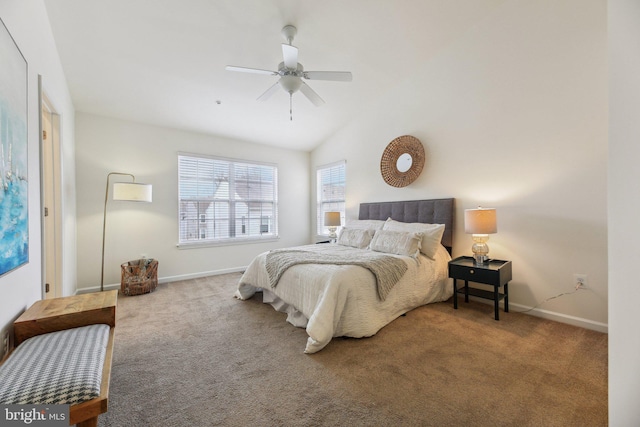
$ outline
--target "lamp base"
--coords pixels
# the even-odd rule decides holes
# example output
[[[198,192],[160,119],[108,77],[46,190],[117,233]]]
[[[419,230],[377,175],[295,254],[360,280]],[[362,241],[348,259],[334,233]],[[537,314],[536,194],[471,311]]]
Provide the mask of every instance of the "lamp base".
[[[329,238],[331,243],[336,243],[337,239],[337,236],[336,231],[337,227],[328,227],[329,233]]]
[[[482,265],[487,263],[489,259],[488,255],[489,251],[489,248],[486,242],[488,241],[489,236],[485,234],[475,234],[471,237],[473,237],[474,243],[472,246],[472,250],[476,265]]]
[[[489,260],[489,257],[486,255],[478,255],[474,254],[474,256],[475,264],[479,266],[487,264]]]

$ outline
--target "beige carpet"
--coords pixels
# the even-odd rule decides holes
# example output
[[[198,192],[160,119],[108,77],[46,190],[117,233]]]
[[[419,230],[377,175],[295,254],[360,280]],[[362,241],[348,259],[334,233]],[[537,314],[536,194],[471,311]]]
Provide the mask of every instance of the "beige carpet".
[[[607,426],[607,335],[518,313],[501,313],[501,321],[493,320],[493,306],[476,302],[462,303],[455,312],[450,302],[420,307],[386,326],[374,337],[361,339],[335,338],[323,351],[309,356],[303,353],[307,336],[304,330],[289,325],[282,314],[261,303],[261,294],[246,302],[231,298],[240,274],[232,274],[160,285],[154,293],[131,297],[118,297],[116,342],[108,412],[100,416],[99,426],[413,426]]]

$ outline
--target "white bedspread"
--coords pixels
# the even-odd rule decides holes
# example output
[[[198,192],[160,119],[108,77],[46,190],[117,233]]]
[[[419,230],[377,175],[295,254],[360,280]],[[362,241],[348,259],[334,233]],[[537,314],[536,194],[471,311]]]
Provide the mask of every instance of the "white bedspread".
[[[264,291],[263,301],[271,304],[279,311],[288,313],[287,321],[298,327],[305,327],[308,335],[305,353],[314,353],[325,347],[333,337],[344,336],[360,338],[371,336],[393,320],[414,308],[428,303],[448,300],[454,292],[448,278],[447,263],[451,259],[445,248],[440,246],[433,260],[421,254],[417,263],[413,258],[394,255],[405,260],[408,270],[390,292],[385,301],[380,301],[377,295],[374,275],[368,270],[360,266],[305,264],[293,266],[286,271],[275,288],[271,288],[265,265],[266,252],[256,257],[251,263],[243,275],[234,296],[242,300],[250,298],[259,290]],[[332,245],[336,251],[353,250],[339,245]]]

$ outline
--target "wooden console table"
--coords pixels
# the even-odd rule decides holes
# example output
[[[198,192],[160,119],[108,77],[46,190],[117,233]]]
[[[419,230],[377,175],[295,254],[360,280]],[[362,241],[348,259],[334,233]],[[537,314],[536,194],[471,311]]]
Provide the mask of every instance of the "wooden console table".
[[[106,324],[113,328],[115,324],[115,314],[118,290],[112,290],[103,292],[83,294],[72,296],[37,301],[14,322],[14,333],[16,346],[25,340],[33,336],[56,331],[95,324]]]

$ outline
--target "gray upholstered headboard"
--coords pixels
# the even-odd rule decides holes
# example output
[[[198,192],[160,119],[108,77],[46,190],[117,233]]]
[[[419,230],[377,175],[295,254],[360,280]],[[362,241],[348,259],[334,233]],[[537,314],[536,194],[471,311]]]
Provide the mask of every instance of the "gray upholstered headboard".
[[[397,221],[412,223],[412,222],[445,224],[445,231],[442,238],[442,243],[451,254],[453,241],[454,199],[452,198],[389,202],[360,203],[359,212],[359,219],[369,219],[384,220],[391,218]]]

